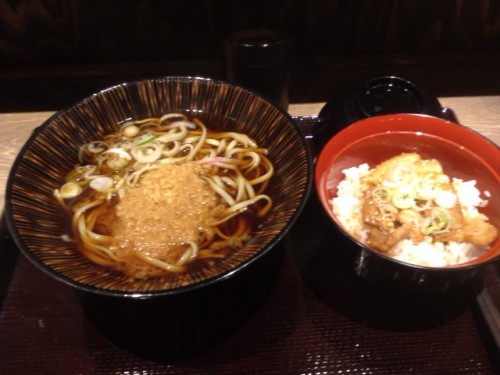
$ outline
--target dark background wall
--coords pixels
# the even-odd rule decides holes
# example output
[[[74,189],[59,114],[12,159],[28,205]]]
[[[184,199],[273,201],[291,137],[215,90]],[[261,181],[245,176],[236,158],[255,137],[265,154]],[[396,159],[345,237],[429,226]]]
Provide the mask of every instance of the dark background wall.
[[[107,85],[129,79],[170,74],[197,74],[223,78],[221,60],[221,26],[232,4],[245,1],[223,0],[0,0],[0,108],[43,108],[60,105]],[[325,100],[333,91],[347,82],[362,75],[381,74],[400,74],[423,83],[440,95],[497,93],[500,89],[498,69],[500,65],[500,0],[277,0],[272,2],[287,6],[295,13],[299,35],[299,55],[292,84],[292,101]]]

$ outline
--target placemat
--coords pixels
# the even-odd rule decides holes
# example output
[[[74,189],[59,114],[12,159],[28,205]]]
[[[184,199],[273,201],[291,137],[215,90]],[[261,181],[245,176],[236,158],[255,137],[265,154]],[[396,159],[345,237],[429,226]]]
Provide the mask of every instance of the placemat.
[[[37,269],[19,253],[9,236],[2,219],[0,251],[0,374],[293,374],[494,374],[498,369],[499,352],[479,310],[476,297],[484,285],[497,307],[500,300],[500,270],[498,264],[489,268],[483,280],[453,293],[431,296],[406,296],[379,289],[352,274],[334,250],[343,244],[329,225],[313,192],[303,213],[286,238],[267,255],[239,275],[187,297],[178,296],[155,300],[131,302],[82,294],[50,278]],[[298,116],[297,120],[310,141],[316,118]]]

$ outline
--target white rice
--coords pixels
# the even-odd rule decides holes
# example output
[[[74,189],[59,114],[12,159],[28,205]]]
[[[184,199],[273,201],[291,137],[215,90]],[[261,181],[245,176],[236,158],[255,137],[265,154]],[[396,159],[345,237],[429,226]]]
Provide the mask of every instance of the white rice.
[[[433,243],[429,236],[424,241],[417,243],[409,239],[402,240],[387,253],[396,259],[413,264],[432,267],[441,267],[464,263],[479,256],[485,252],[488,247],[482,247],[467,243],[450,242],[446,243],[440,242]],[[371,171],[367,163],[343,170],[345,178],[338,184],[336,197],[331,200],[333,212],[339,221],[347,231],[362,242],[366,243],[367,231],[364,226],[362,218],[363,193],[360,186],[360,179]],[[454,178],[452,182],[457,194],[457,198],[461,205],[464,216],[473,217],[480,215],[478,208],[483,206],[488,202],[481,198],[481,192],[477,189],[475,180],[465,181]],[[485,196],[489,196],[489,192],[485,192]]]
[[[366,231],[363,229],[362,218],[363,192],[361,190],[360,179],[368,174],[370,170],[369,165],[365,163],[357,167],[352,167],[342,171],[345,177],[337,186],[337,196],[332,199],[333,212],[339,221],[347,231],[362,242],[366,242]]]

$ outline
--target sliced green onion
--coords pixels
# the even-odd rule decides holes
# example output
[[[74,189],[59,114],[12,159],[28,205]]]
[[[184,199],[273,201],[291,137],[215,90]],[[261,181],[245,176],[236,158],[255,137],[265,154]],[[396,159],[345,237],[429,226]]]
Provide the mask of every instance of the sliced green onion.
[[[431,226],[426,227],[424,231],[424,235],[429,235],[436,230],[436,227],[433,225]]]
[[[388,187],[393,188],[402,187],[400,186],[406,185],[412,182],[415,177],[415,169],[412,164],[406,163],[396,163],[391,169],[388,175],[388,180],[384,181],[383,184]]]
[[[162,151],[163,149],[160,144],[156,143],[152,143],[146,146],[136,147],[131,150],[132,155],[138,162],[143,163],[150,163],[154,162],[159,159],[162,155]]]
[[[79,195],[82,191],[82,187],[78,184],[74,182],[68,182],[63,185],[60,189],[60,194],[62,198],[66,199],[70,199],[75,197]]]
[[[117,171],[123,168],[129,164],[129,161],[126,159],[119,157],[111,157],[106,161],[106,165],[111,169]]]
[[[390,201],[391,197],[391,193],[389,189],[381,186],[377,186],[372,192],[372,198],[377,202],[381,202],[386,203]]]
[[[132,156],[124,150],[120,148],[113,148],[104,152],[102,155],[107,155],[106,164],[109,168],[115,170],[119,170],[123,168],[128,165],[128,163],[132,160]]]
[[[432,201],[430,200],[424,200],[419,198],[421,197],[417,197],[414,202],[413,210],[414,209],[417,211],[424,211],[430,208]]]
[[[112,153],[116,154],[122,158],[123,158],[130,161],[132,158],[130,154],[126,151],[120,148],[112,148],[107,150],[102,154],[108,154]]]
[[[407,186],[403,186],[395,191],[392,197],[392,204],[399,209],[407,209],[413,207],[415,203],[414,200],[415,196],[413,188]]]
[[[131,138],[135,137],[139,133],[140,129],[138,126],[133,123],[127,123],[122,129],[122,134],[126,137]]]
[[[449,226],[451,221],[447,211],[444,209],[438,208],[434,208],[431,214],[431,221],[429,226],[424,229],[424,235],[428,235],[434,232],[441,232],[447,230],[448,226]]]
[[[113,182],[112,178],[105,176],[98,176],[91,181],[89,185],[91,188],[99,192],[104,192],[113,186]]]
[[[100,141],[94,141],[96,142],[92,142],[87,145],[87,150],[92,153],[96,154],[101,152],[105,150],[106,148],[106,144]]]

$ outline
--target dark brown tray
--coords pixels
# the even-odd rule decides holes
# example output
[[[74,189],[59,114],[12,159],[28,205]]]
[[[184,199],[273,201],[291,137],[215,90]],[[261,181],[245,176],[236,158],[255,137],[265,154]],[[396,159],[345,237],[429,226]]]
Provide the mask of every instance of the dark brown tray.
[[[477,303],[477,294],[484,286],[498,309],[500,300],[500,266],[491,266],[483,279],[453,293],[422,297],[398,295],[366,283],[351,273],[334,249],[342,244],[330,227],[313,193],[305,210],[285,240],[265,257],[238,276],[190,296],[132,303],[82,294],[48,277],[21,256],[9,236],[2,219],[0,251],[0,374],[307,374],[494,374],[498,369],[499,351]],[[310,138],[315,117],[295,118]]]

